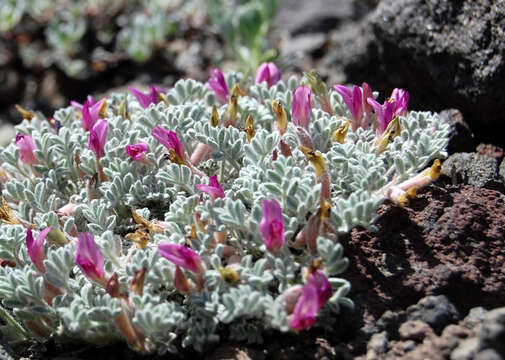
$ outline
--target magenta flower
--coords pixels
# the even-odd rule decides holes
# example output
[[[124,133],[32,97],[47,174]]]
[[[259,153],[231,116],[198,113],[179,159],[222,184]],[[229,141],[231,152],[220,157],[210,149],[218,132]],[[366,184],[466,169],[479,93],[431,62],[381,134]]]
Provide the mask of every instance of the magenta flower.
[[[316,320],[317,313],[326,303],[332,295],[333,291],[329,282],[322,272],[319,269],[309,274],[309,278],[307,284],[304,285],[301,291],[301,295],[294,309],[292,318],[289,322],[289,325],[293,330],[298,331],[309,328]]]
[[[82,108],[82,126],[85,131],[89,131],[95,125],[98,120],[100,107],[101,107],[105,100],[105,98],[95,103],[91,103],[88,99],[84,104]]]
[[[133,145],[127,145],[126,148],[126,152],[128,156],[130,156],[131,159],[135,161],[141,160],[144,158],[145,154],[148,150],[148,144],[144,142],[140,142],[140,143]]]
[[[91,128],[89,132],[88,149],[92,150],[95,154],[98,159],[99,159],[105,155],[104,149],[106,141],[107,135],[108,125],[106,120],[101,119]]]
[[[149,93],[147,94],[134,88],[135,87],[129,86],[129,91],[133,94],[139,103],[143,108],[147,108],[152,104],[157,104],[158,102],[158,94],[155,87],[151,85],[149,87]]]
[[[277,200],[273,199],[270,200],[266,199],[262,202],[263,219],[260,223],[260,229],[266,246],[269,251],[275,252],[283,246],[284,242],[284,222],[281,208]]]
[[[217,199],[218,198],[224,198],[225,194],[217,179],[217,175],[214,175],[209,178],[209,185],[201,184],[197,184],[196,187],[199,190],[206,193],[211,196],[213,200]]]
[[[396,88],[395,88],[392,93],[390,99],[393,99],[396,105],[396,108],[394,112],[394,116],[398,116],[403,115],[407,113],[409,99],[409,95],[408,91],[402,89]]]
[[[396,102],[392,99],[388,100],[382,105],[378,103],[375,99],[369,98],[367,101],[373,108],[375,112],[377,120],[379,133],[380,134],[384,133],[388,125],[392,120],[395,114],[396,107]]]
[[[291,318],[289,322],[289,327],[295,331],[300,331],[308,328],[312,326],[316,321],[316,317],[318,312],[320,308],[319,303],[319,298],[317,289],[315,285],[310,282],[302,287],[301,291],[301,295],[297,302]]]
[[[185,157],[185,150],[183,145],[178,138],[177,134],[175,132],[166,130],[166,129],[160,126],[155,126],[152,131],[152,135],[161,143],[168,149],[173,149],[178,156],[182,159],[186,158]]]
[[[168,260],[176,265],[191,271],[195,273],[199,273],[203,271],[202,262],[201,258],[196,252],[189,248],[178,244],[170,243],[160,243],[158,246],[158,252]]]
[[[333,293],[331,286],[328,280],[320,270],[317,270],[311,273],[310,272],[308,283],[312,284],[316,287],[318,295],[318,300],[319,308],[323,307],[325,303],[329,300]]]
[[[297,126],[303,127],[304,129],[308,130],[311,115],[312,111],[311,98],[311,91],[309,87],[305,86],[299,86],[294,92],[293,96],[292,107],[292,117],[293,123]]]
[[[269,87],[277,83],[281,79],[281,74],[279,70],[276,65],[272,62],[267,62],[261,64],[257,70],[255,80],[255,84],[259,84],[264,81],[266,81]]]
[[[76,263],[84,274],[87,277],[91,280],[103,283],[105,282],[104,262],[104,258],[97,244],[96,244],[92,235],[88,233],[79,233],[78,236],[77,250],[75,259]]]
[[[29,165],[36,164],[38,163],[38,159],[36,157],[34,153],[36,146],[32,137],[31,136],[18,133],[16,136],[16,145],[19,150],[19,155],[22,162]]]
[[[72,106],[77,110],[82,111],[84,105],[72,100],[73,101],[70,101],[71,106]],[[94,105],[96,102],[93,96],[92,95],[88,95],[86,100],[85,103],[88,102],[90,106]]]
[[[351,114],[351,115],[355,122],[359,122],[361,118],[363,113],[362,100],[362,93],[360,88],[356,85],[353,86],[352,90],[342,85],[334,85],[334,88],[342,97]]]
[[[224,104],[227,102],[229,91],[223,73],[218,68],[213,68],[210,73],[210,77],[206,85],[209,88],[214,91],[219,101]]]
[[[372,98],[373,100],[373,93],[371,88],[369,84],[363,81],[362,86],[362,109],[363,113],[367,113],[367,114],[371,113],[372,109],[371,105],[368,102],[368,98]]]
[[[31,229],[27,229],[26,242],[27,248],[30,258],[35,266],[39,272],[44,273],[45,269],[43,262],[45,259],[44,246],[44,242],[49,232],[51,231],[52,227],[50,226],[40,232],[36,239],[34,241],[33,235]]]

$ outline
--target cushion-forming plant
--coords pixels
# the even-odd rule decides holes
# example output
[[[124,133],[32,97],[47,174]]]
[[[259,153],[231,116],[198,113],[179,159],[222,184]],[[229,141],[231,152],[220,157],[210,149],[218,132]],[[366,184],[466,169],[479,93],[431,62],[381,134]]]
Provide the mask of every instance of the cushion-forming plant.
[[[187,345],[199,350],[223,336],[258,343],[268,329],[299,332],[312,326],[329,326],[342,306],[354,306],[348,295],[351,285],[341,276],[348,264],[337,237],[357,225],[373,229],[377,208],[386,198],[405,206],[418,188],[438,177],[439,158],[445,156],[448,128],[435,113],[408,111],[408,92],[398,89],[381,105],[367,83],[349,88],[339,85],[329,90],[315,72],[283,81],[275,64],[269,63],[260,67],[254,80],[234,72],[225,76],[215,68],[207,85],[188,79],[178,81],[172,89],[166,90],[152,86],[147,94],[131,87],[129,93],[116,93],[97,101],[91,96],[82,104],[75,102],[48,118],[26,110],[15,140],[1,152],[0,299],[4,334],[10,339],[65,340],[76,339],[102,344],[123,339],[135,350],[143,352],[174,352]]]

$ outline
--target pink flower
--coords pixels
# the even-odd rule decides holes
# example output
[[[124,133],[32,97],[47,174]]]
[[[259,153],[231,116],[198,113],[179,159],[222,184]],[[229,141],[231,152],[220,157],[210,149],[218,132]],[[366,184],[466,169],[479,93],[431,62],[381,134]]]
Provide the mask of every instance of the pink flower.
[[[128,156],[130,156],[131,159],[135,161],[141,160],[145,155],[145,154],[148,150],[148,144],[144,142],[143,142],[133,145],[127,145],[126,148],[126,152]]]
[[[179,291],[183,293],[190,293],[190,283],[186,276],[183,272],[179,266],[176,266],[176,270],[174,274],[174,287]]]
[[[210,77],[206,85],[209,88],[214,91],[219,101],[224,104],[226,103],[229,92],[223,73],[219,69],[215,68],[210,71]]]
[[[318,300],[319,308],[323,307],[332,295],[333,291],[330,284],[328,280],[320,270],[317,270],[310,273],[308,283],[312,284],[316,287],[318,295]]]
[[[29,256],[33,263],[35,265],[39,272],[44,273],[45,269],[43,262],[46,257],[44,251],[44,242],[49,232],[51,231],[52,227],[50,226],[40,232],[36,239],[34,240],[32,232],[30,229],[27,230],[26,241],[27,248]]]
[[[289,326],[295,331],[298,331],[306,329],[313,325],[316,320],[317,313],[326,303],[332,295],[333,291],[329,282],[322,272],[319,269],[309,274],[308,282],[303,287],[301,291],[301,295],[294,309],[292,318],[289,322]]]
[[[292,108],[292,117],[293,123],[297,126],[303,127],[306,130],[308,130],[311,115],[312,111],[311,98],[311,91],[309,87],[305,86],[299,86],[295,91],[293,95]]]
[[[82,126],[85,131],[89,131],[96,123],[98,121],[100,109],[105,100],[105,98],[95,103],[91,103],[88,99],[84,104],[82,108]]]
[[[60,216],[73,216],[75,210],[77,206],[77,204],[70,202],[68,203],[59,209],[56,210],[55,213]]]
[[[79,233],[78,236],[77,250],[75,259],[76,263],[84,274],[87,277],[91,280],[103,283],[105,282],[104,262],[104,258],[92,235],[88,233]]]
[[[396,105],[395,111],[394,112],[394,116],[398,116],[403,115],[407,113],[409,99],[409,95],[408,91],[402,89],[396,88],[395,88],[392,93],[390,99],[393,99]]]
[[[362,100],[362,93],[360,88],[356,85],[353,86],[352,90],[345,86],[339,85],[334,85],[334,88],[342,97],[351,114],[352,118],[357,122],[359,122],[363,113]]]
[[[168,149],[173,149],[178,156],[182,159],[186,158],[185,157],[185,150],[183,145],[178,138],[177,134],[175,132],[166,130],[166,129],[160,126],[155,126],[152,131],[152,135],[161,143]]]
[[[279,70],[276,65],[272,62],[268,62],[266,63],[262,63],[257,70],[256,74],[255,83],[259,84],[264,81],[266,81],[269,87],[277,83],[281,79],[281,74]]]
[[[91,128],[89,132],[88,149],[92,150],[95,154],[98,159],[104,156],[105,154],[104,148],[105,146],[107,135],[108,125],[106,120],[101,119]]]
[[[170,243],[160,243],[158,246],[158,252],[168,260],[176,265],[189,270],[195,273],[199,273],[203,271],[202,261],[199,255],[191,249],[187,247],[178,244]]]
[[[379,134],[383,134],[387,127],[394,117],[396,108],[396,104],[395,100],[391,99],[387,101],[382,105],[378,103],[375,99],[370,98],[366,101],[373,107],[377,119]]]
[[[293,314],[289,323],[290,328],[296,331],[300,331],[308,328],[312,326],[316,321],[316,317],[319,310],[319,298],[316,286],[312,283],[308,283],[302,287],[301,291],[301,295],[294,309]]]
[[[71,106],[72,106],[77,110],[82,111],[84,104],[81,104],[73,100],[71,101],[70,102]],[[88,102],[90,106],[94,105],[96,102],[93,96],[92,95],[88,95],[86,100],[85,103]]]
[[[31,136],[18,133],[16,136],[16,145],[19,150],[19,155],[22,162],[30,165],[39,163],[36,157],[34,153],[36,146],[32,137]]]
[[[149,93],[147,94],[143,93],[145,92],[140,91],[135,88],[131,86],[129,88],[130,91],[135,97],[139,103],[143,108],[147,108],[152,104],[157,104],[158,102],[158,94],[156,88],[150,84],[149,88]]]
[[[260,224],[260,229],[266,246],[269,251],[274,252],[280,249],[284,243],[284,222],[281,208],[277,200],[273,199],[269,200],[265,199],[262,203],[263,218]]]
[[[368,102],[368,98],[372,98],[373,100],[373,93],[371,88],[369,84],[363,81],[362,86],[362,109],[363,113],[371,113],[372,109],[371,105]]]
[[[217,179],[217,175],[214,175],[209,178],[209,185],[201,184],[197,184],[196,187],[199,190],[206,193],[211,196],[214,201],[217,198],[224,198],[225,194]]]

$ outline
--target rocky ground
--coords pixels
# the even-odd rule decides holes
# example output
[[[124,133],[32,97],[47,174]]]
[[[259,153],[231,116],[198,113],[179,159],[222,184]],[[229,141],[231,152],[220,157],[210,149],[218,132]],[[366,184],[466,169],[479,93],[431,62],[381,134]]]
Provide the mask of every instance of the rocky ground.
[[[341,240],[351,264],[345,276],[352,284],[351,296],[357,305],[354,311],[344,309],[330,329],[304,332],[297,336],[273,333],[265,337],[265,343],[253,346],[231,342],[208,348],[202,356],[207,359],[449,359],[505,359],[505,184],[504,137],[496,128],[504,121],[505,37],[505,4],[501,1],[398,0],[364,1],[340,0],[338,6],[331,0],[293,1],[281,10],[275,24],[277,28],[273,35],[280,45],[285,72],[319,69],[329,84],[366,81],[382,93],[389,93],[393,87],[407,88],[411,93],[411,108],[441,111],[442,118],[451,124],[450,157],[444,162],[441,179],[422,190],[407,208],[388,203],[380,206],[377,232],[356,228]],[[149,359],[134,354],[123,345],[102,348],[75,346],[60,348],[51,343],[29,349],[15,349],[21,356],[44,359],[86,359],[101,357],[111,359]],[[192,75],[205,79],[207,63],[193,66]],[[204,42],[200,49],[213,49],[216,39]],[[188,56],[183,43],[170,46]],[[182,359],[200,356],[193,353],[183,353]]]

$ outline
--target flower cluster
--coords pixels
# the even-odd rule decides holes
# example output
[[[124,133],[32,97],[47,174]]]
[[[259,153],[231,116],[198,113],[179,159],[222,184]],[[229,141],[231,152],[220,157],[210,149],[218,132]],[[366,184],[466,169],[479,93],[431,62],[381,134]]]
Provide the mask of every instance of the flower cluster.
[[[337,84],[330,91],[314,71],[302,78],[281,79],[280,71],[273,62],[260,65],[254,78],[212,70],[207,85],[183,79],[168,91],[151,85],[147,94],[132,87],[129,94],[109,94],[99,101],[90,96],[83,104],[74,102],[47,120],[36,114],[19,125],[16,140],[1,152],[0,180],[4,189],[0,210],[0,297],[20,323],[9,329],[18,336],[45,339],[64,332],[93,343],[113,342],[122,339],[138,352],[177,351],[189,345],[200,351],[207,342],[218,341],[218,325],[227,324],[231,338],[242,341],[267,329],[300,332],[332,319],[320,314],[338,313],[343,305],[352,308],[352,302],[347,296],[351,285],[341,277],[348,263],[337,237],[357,225],[373,228],[378,205],[387,198],[405,207],[419,189],[438,177],[440,163],[424,169],[435,159],[444,155],[448,129],[435,114],[408,112],[408,92],[397,88],[381,106],[367,84],[350,88]]]

